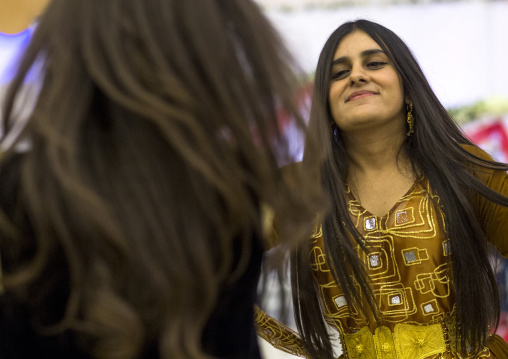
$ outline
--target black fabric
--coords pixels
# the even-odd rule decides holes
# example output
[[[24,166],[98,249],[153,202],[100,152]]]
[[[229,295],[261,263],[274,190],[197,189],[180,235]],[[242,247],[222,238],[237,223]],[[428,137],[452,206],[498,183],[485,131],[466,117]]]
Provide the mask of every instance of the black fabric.
[[[0,296],[0,359],[91,359],[85,351],[80,349],[72,334],[68,332],[55,336],[41,335],[32,325],[34,310],[41,305],[46,309],[45,317],[50,321],[60,317],[68,294],[68,283],[64,260],[56,258],[46,273],[49,282],[33,286],[33,303],[21,303],[16,301],[16,297],[7,292]],[[261,359],[253,317],[253,309],[255,302],[263,252],[258,238],[254,238],[251,259],[246,270],[237,281],[222,288],[214,311],[204,331],[202,342],[204,348],[207,353],[221,359]],[[26,214],[23,210],[23,202],[19,200],[19,181],[21,156],[16,156],[0,170],[0,207],[20,228],[23,234],[23,246],[12,252],[0,237],[0,246],[4,270],[8,271],[16,266],[14,259],[26,259],[33,253],[35,244]],[[159,359],[156,343],[153,347],[147,349],[141,359]]]
[[[254,240],[251,260],[243,275],[233,284],[222,288],[216,307],[204,331],[203,338],[203,347],[206,352],[220,358],[235,359],[261,359],[261,355],[258,347],[256,330],[254,324],[254,309],[263,251],[259,240]]]
[[[64,334],[57,336],[49,336],[37,335],[30,324],[29,311],[18,311],[15,316],[10,315],[14,313],[6,313],[2,310],[0,316],[0,359],[89,359],[90,357],[76,347],[69,337]]]

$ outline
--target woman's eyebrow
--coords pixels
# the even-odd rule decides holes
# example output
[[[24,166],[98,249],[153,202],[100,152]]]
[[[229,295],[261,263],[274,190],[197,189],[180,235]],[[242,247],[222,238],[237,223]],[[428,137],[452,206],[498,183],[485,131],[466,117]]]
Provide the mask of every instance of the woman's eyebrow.
[[[374,54],[381,53],[385,54],[385,51],[384,51],[380,49],[369,49],[361,52],[360,56],[362,57],[366,57]],[[349,58],[348,56],[344,56],[336,59],[332,61],[332,66],[339,64],[341,64],[346,62],[350,59]]]

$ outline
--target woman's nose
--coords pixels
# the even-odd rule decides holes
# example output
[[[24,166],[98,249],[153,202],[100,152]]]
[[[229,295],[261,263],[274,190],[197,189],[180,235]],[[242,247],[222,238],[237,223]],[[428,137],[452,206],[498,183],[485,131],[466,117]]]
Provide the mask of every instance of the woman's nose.
[[[351,70],[350,78],[349,76],[351,83],[351,85],[360,84],[368,82],[370,78],[363,67],[359,66],[354,66]]]

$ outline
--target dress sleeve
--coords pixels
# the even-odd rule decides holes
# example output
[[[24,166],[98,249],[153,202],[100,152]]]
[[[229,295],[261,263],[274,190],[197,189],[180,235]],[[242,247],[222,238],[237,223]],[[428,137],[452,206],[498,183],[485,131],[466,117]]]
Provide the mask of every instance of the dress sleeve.
[[[275,348],[293,355],[305,358],[307,357],[304,348],[303,342],[297,333],[288,327],[267,314],[258,307],[256,305],[255,310],[255,320],[258,336],[265,340]]]
[[[476,201],[476,210],[480,224],[485,232],[490,243],[494,245],[504,257],[508,257],[508,207],[502,206],[494,203],[486,199],[480,195],[475,195]],[[508,173],[503,171],[497,171],[486,169],[476,172],[476,176],[489,187],[493,190],[508,198]],[[485,159],[492,160],[490,156],[482,150],[478,148],[468,146],[468,151],[477,156]]]

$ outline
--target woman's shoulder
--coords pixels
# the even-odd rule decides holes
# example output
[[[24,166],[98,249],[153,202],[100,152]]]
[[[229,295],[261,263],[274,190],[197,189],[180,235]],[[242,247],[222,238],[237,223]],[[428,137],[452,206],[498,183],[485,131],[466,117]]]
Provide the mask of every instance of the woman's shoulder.
[[[496,185],[491,183],[492,181],[501,183],[505,182],[507,175],[506,168],[507,168],[505,164],[497,161],[493,156],[483,149],[475,145],[461,144],[461,147],[468,152],[471,156],[466,159],[466,165],[473,174],[484,183],[491,188],[496,187]]]
[[[476,145],[464,144],[459,145],[465,150],[474,156],[486,160],[490,161],[494,161],[493,157],[486,152],[486,151]]]

